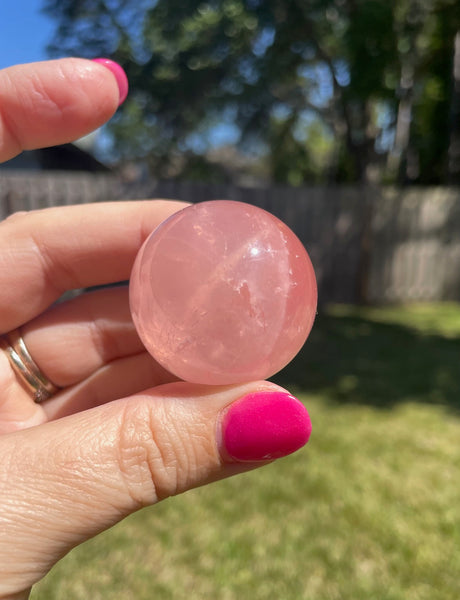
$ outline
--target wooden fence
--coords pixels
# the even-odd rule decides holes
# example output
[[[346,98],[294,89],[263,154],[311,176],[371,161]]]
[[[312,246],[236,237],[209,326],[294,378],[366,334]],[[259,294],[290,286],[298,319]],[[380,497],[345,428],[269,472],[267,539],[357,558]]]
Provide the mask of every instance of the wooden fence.
[[[419,301],[460,300],[460,188],[380,188],[334,187],[291,188],[283,187],[251,188],[170,181],[152,181],[134,184],[124,182],[111,175],[15,172],[0,174],[0,219],[16,211],[50,206],[124,199],[153,198],[176,198],[193,202],[215,199],[232,199],[257,205],[275,214],[293,229],[309,251],[317,275],[321,302],[360,302],[381,303]]]

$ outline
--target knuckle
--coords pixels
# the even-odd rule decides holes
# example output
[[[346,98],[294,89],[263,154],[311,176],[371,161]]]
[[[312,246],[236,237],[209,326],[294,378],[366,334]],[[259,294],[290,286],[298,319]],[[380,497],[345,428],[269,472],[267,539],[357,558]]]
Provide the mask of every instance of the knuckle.
[[[7,159],[21,152],[22,148],[22,144],[18,130],[18,127],[13,118],[14,111],[9,110],[9,97],[16,98],[22,96],[17,93],[14,79],[10,74],[10,70],[6,69],[2,72],[1,90],[0,93],[0,134],[1,132],[0,141],[0,151],[7,151]]]
[[[118,454],[119,467],[128,493],[137,506],[145,506],[177,494],[202,483],[209,475],[210,465],[214,468],[217,459],[204,422],[200,425],[182,418],[180,414],[175,414],[174,403],[164,401],[160,398],[138,397],[127,400],[121,421]]]
[[[154,503],[158,500],[156,477],[156,472],[161,470],[161,453],[158,445],[149,428],[149,410],[144,401],[136,402],[130,399],[126,403],[120,420],[117,453],[118,467],[128,493],[131,498],[139,507]]]
[[[61,111],[61,107],[57,104],[39,75],[35,74],[29,78],[30,85],[29,94],[29,101],[37,105],[39,111],[44,113],[46,115],[48,111]]]
[[[175,494],[177,487],[177,465],[175,453],[174,434],[165,416],[162,403],[155,404],[154,410],[151,402],[146,398],[134,398],[127,401],[121,422],[119,444],[119,466],[129,494],[138,505],[143,506],[157,502],[161,499]]]

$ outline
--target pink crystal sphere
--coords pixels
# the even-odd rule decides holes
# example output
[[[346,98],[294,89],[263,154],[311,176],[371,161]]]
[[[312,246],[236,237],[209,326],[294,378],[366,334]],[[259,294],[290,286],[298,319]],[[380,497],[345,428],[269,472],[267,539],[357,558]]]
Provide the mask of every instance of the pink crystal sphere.
[[[287,226],[268,212],[248,204],[231,201],[209,201],[189,206],[169,218],[156,229],[144,243],[135,261],[130,282],[130,306],[136,328],[146,348],[161,365],[183,380],[195,383],[223,385],[267,378],[283,368],[299,351],[310,332],[316,312],[317,290],[313,267],[301,242]]]

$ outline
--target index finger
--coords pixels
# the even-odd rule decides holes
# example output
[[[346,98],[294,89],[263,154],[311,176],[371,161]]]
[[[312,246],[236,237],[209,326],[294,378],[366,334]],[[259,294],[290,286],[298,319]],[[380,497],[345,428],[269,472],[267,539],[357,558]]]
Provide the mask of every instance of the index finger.
[[[0,224],[0,333],[16,328],[38,315],[67,290],[101,285],[128,279],[136,254],[149,233],[168,217],[187,205],[179,201],[156,200],[150,201],[116,202],[49,208],[37,211],[16,214]]]
[[[24,150],[57,145],[75,140],[96,129],[108,120],[113,114],[118,106],[120,97],[116,78],[110,70],[101,64],[90,60],[74,58],[67,58],[57,60],[13,66],[0,71],[0,162],[8,160]]]

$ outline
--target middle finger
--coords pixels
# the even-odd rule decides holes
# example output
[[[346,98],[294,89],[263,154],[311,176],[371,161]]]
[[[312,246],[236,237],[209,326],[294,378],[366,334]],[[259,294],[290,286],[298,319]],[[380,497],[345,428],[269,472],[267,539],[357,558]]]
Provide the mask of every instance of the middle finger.
[[[25,343],[36,364],[50,380],[59,387],[69,387],[85,379],[103,366],[115,360],[142,352],[144,349],[134,327],[129,308],[128,290],[126,286],[88,292],[70,300],[54,306],[23,326],[21,332]]]

